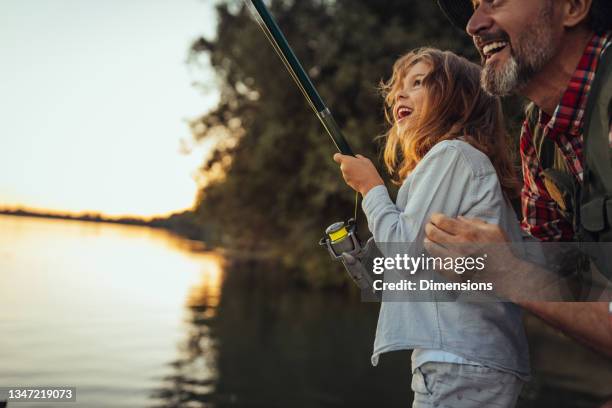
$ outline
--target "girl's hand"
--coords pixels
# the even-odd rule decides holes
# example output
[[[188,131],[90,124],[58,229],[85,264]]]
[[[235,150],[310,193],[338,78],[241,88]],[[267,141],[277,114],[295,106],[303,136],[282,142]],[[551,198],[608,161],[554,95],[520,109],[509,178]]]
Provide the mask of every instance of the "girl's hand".
[[[360,193],[364,196],[374,187],[380,185],[384,185],[384,183],[378,172],[371,161],[367,158],[361,155],[356,155],[356,157],[336,153],[333,157],[334,161],[340,164],[340,169],[342,172],[345,182],[352,188]]]

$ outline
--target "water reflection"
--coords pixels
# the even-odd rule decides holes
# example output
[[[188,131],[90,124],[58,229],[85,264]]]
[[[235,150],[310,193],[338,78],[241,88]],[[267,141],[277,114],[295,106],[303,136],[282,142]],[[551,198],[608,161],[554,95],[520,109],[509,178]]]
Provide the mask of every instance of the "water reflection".
[[[391,400],[405,406],[410,397],[408,368],[409,358],[407,354],[379,370],[372,369],[368,359],[376,315],[374,305],[348,302],[345,296],[332,293],[312,293],[282,290],[276,287],[271,276],[280,272],[265,270],[248,263],[233,263],[226,266],[220,299],[205,285],[199,295],[190,297],[190,308],[192,327],[187,338],[182,344],[180,357],[172,363],[176,373],[166,378],[154,397],[160,400],[157,406],[176,407],[198,402],[206,406],[233,406],[302,407],[359,405],[369,401],[375,404],[386,394],[384,406],[390,406]],[[204,366],[215,372],[214,378],[202,376],[198,368]]]
[[[173,374],[163,377],[162,386],[154,391],[151,398],[159,402],[159,406],[169,407],[176,406],[188,406],[195,401],[205,402],[210,400],[215,393],[215,383],[214,379],[218,377],[215,364],[217,357],[216,347],[210,325],[216,315],[221,296],[221,287],[224,263],[222,257],[210,255],[202,270],[201,281],[190,289],[186,304],[189,311],[188,316],[187,341],[178,345],[180,358],[170,363],[173,368]]]

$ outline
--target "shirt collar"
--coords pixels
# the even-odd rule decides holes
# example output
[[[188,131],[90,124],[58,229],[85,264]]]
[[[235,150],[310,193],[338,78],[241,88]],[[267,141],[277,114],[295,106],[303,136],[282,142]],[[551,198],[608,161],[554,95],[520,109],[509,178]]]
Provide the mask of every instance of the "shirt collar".
[[[552,116],[548,115],[540,110],[540,123],[545,124],[549,131],[555,134],[563,133],[574,136],[579,136],[582,132],[583,119],[587,101],[587,99],[602,51],[610,44],[611,32],[607,32],[602,35],[598,34],[594,34],[586,47],[574,73],[571,78],[558,106],[556,108]]]

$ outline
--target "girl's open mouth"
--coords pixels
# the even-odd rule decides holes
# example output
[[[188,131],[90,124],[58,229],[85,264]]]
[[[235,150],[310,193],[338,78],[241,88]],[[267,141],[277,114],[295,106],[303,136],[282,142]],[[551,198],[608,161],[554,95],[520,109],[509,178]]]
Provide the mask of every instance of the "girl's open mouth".
[[[407,117],[412,113],[412,109],[405,107],[401,106],[397,111],[397,121],[399,122],[403,119]]]

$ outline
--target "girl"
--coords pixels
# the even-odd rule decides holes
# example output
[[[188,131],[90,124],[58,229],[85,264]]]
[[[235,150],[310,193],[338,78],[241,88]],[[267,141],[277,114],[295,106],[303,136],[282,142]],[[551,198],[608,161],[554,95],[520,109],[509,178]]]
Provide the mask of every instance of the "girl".
[[[373,163],[363,156],[352,157],[336,154],[333,159],[338,162],[347,184],[364,196],[362,206],[377,245],[386,256],[387,243],[410,243],[410,252],[416,256],[422,248],[425,224],[432,213],[437,212],[453,217],[464,216],[479,218],[499,225],[508,232],[511,241],[520,241],[521,235],[518,221],[506,197],[516,196],[518,185],[510,159],[506,154],[506,138],[500,101],[480,90],[480,67],[450,52],[424,48],[410,52],[395,62],[391,79],[383,85],[386,117],[391,126],[386,136],[384,162],[393,182],[401,186],[394,205]],[[413,407],[513,407],[529,372],[528,352],[520,310],[515,304],[496,302],[387,302],[384,294],[380,310],[372,361],[376,366],[380,353],[412,348],[412,388],[414,392]]]

